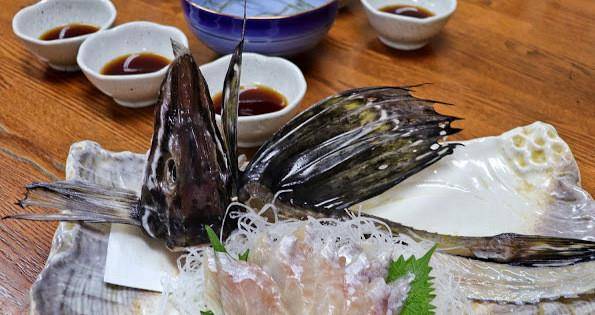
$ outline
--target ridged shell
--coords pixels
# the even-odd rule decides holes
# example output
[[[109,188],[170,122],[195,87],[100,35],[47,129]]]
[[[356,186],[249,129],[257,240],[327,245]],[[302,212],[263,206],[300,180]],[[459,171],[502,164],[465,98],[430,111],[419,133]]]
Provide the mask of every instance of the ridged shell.
[[[45,267],[31,288],[31,314],[53,315],[88,314],[148,314],[156,310],[159,302],[160,294],[106,284],[103,280],[104,269],[109,233],[109,225],[101,224],[84,224],[60,223],[54,237],[50,254]],[[96,143],[86,141],[77,143],[71,147],[66,168],[66,178],[82,180],[109,186],[136,189],[140,188],[140,176],[145,159],[143,155],[135,154],[129,152],[113,153],[104,150]]]

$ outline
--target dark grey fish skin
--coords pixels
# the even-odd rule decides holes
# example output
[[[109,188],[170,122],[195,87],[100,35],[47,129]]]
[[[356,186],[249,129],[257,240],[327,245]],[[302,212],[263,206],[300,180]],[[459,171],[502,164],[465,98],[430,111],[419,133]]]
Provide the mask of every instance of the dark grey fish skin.
[[[209,225],[215,230],[227,235],[235,225],[230,220],[222,227],[223,219],[233,193],[229,188],[232,181],[231,164],[223,145],[223,141],[215,122],[214,110],[207,84],[189,51],[177,43],[171,42],[176,58],[172,61],[162,85],[155,113],[154,132],[147,160],[140,196],[131,191],[79,182],[60,181],[52,183],[37,183],[28,185],[25,198],[18,203],[23,207],[34,206],[60,209],[64,211],[53,214],[17,214],[6,218],[49,221],[76,221],[121,223],[141,226],[149,236],[164,240],[169,248],[185,247],[209,242],[204,225]]]
[[[458,118],[437,113],[433,107],[434,101],[420,99],[411,95],[410,89],[402,87],[370,87],[345,91],[322,101],[303,112],[286,125],[261,147],[243,174],[243,186],[253,181],[265,185],[270,191],[291,190],[279,197],[292,205],[330,213],[342,210],[381,193],[453,152],[456,144],[439,144],[438,141],[448,135],[456,133],[460,130],[449,125]]]
[[[236,201],[239,193],[239,182],[240,174],[239,167],[237,163],[238,158],[237,147],[237,126],[239,106],[240,86],[243,50],[246,25],[246,11],[247,0],[244,3],[244,16],[242,30],[241,39],[231,56],[230,64],[225,77],[223,89],[222,125],[224,133],[224,140],[225,150],[228,156],[228,163],[231,174],[226,188],[230,193],[233,200]]]
[[[150,236],[165,239],[168,247],[182,247],[202,243],[207,241],[204,225],[209,225],[217,230],[221,227],[226,208],[230,201],[230,192],[227,188],[230,177],[226,155],[223,150],[223,142],[216,126],[213,107],[206,82],[188,50],[173,43],[176,58],[170,67],[162,85],[158,104],[156,111],[153,138],[148,158],[139,202],[140,214],[139,218],[143,228]]]

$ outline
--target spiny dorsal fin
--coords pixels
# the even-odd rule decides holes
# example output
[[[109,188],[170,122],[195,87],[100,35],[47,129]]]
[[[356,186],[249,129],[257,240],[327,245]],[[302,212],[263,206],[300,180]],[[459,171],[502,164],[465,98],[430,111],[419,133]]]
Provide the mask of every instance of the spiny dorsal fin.
[[[243,49],[246,25],[246,1],[244,1],[244,8],[243,23],[240,42],[236,47],[231,57],[230,64],[224,81],[222,113],[222,122],[224,134],[224,140],[228,161],[228,168],[231,173],[231,177],[228,182],[228,188],[233,199],[238,196],[239,168],[237,162],[238,158],[237,147],[237,125],[239,105],[240,81]]]
[[[174,55],[176,58],[186,54],[190,54],[190,50],[181,43],[172,38],[170,38],[170,40]]]

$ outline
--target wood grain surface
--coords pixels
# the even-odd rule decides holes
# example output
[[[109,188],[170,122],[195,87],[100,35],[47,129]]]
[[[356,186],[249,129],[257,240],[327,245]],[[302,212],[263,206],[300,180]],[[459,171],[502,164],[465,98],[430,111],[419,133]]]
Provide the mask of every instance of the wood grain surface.
[[[554,125],[573,150],[582,173],[583,185],[591,193],[595,192],[595,77],[595,1],[583,0],[461,0],[456,12],[443,31],[429,46],[414,52],[401,52],[390,49],[379,42],[358,2],[341,11],[330,33],[314,50],[292,58],[304,72],[308,86],[303,108],[322,98],[345,89],[373,85],[408,85],[428,82],[433,83],[418,89],[417,96],[442,100],[457,105],[440,110],[466,119],[458,124],[464,129],[458,140],[498,134],[509,129],[541,120]],[[127,109],[120,107],[92,86],[80,72],[71,74],[53,71],[30,54],[12,32],[11,19],[16,12],[34,1],[11,0],[1,2],[0,19],[0,216],[20,211],[14,203],[22,194],[24,185],[33,181],[49,180],[63,177],[65,159],[71,143],[86,139],[97,141],[107,149],[143,152],[148,149],[152,130],[153,108]],[[0,222],[0,314],[13,314],[27,311],[28,290],[42,268],[47,256],[56,223]],[[114,0],[118,13],[117,24],[138,20],[147,20],[179,27],[188,35],[193,53],[200,65],[218,57],[192,35],[186,24],[178,0]]]

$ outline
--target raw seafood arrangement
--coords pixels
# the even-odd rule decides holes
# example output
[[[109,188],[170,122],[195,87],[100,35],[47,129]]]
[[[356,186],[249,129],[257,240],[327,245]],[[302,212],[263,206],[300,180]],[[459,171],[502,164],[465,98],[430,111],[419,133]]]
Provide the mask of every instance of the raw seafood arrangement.
[[[265,143],[248,163],[240,166],[237,148],[237,129],[243,38],[232,55],[221,98],[222,131],[216,126],[214,105],[205,80],[188,49],[172,40],[174,55],[160,90],[151,145],[148,155],[107,152],[91,141],[74,144],[69,155],[66,180],[49,183],[32,183],[20,204],[23,208],[34,206],[61,210],[50,214],[21,213],[6,219],[61,221],[47,266],[32,289],[32,314],[71,312],[201,314],[392,314],[526,312],[566,312],[589,313],[595,311],[595,242],[593,228],[594,201],[579,185],[578,169],[569,149],[552,126],[540,123],[512,130],[500,136],[453,144],[442,139],[459,131],[450,124],[458,118],[437,113],[432,106],[437,102],[412,96],[412,87],[373,87],[352,89],[320,101],[294,118]],[[131,225],[171,250],[183,252],[176,262],[180,273],[163,278],[163,294],[109,285],[103,281],[108,230],[95,222]],[[459,218],[475,216],[473,227]]]

